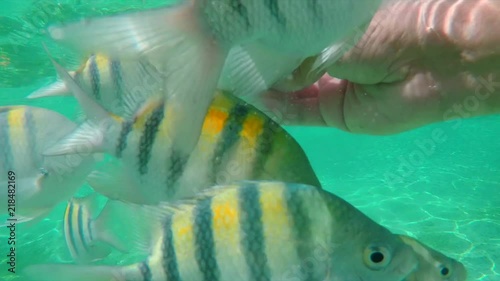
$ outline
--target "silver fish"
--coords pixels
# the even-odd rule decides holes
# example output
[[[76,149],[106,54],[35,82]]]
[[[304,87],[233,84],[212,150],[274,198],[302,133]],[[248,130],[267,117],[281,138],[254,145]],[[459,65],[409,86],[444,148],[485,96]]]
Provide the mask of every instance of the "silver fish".
[[[236,95],[248,98],[262,91],[294,70],[304,58],[318,54],[331,45],[342,45],[351,43],[354,29],[368,22],[384,0],[308,0],[296,1],[262,0],[185,0],[163,8],[121,15],[86,20],[66,25],[49,27],[48,32],[52,38],[86,54],[99,53],[115,58],[134,59],[145,57],[156,65],[166,78],[162,83],[163,94],[168,97],[174,113],[182,122],[174,122],[176,134],[171,136],[174,149],[185,157],[195,148],[204,120],[218,84],[225,84],[229,80]]]
[[[35,280],[71,280],[75,281],[86,280],[168,281],[185,280],[195,281],[264,280],[275,281],[284,280],[339,281],[402,281],[417,268],[418,263],[413,250],[385,228],[377,224],[347,202],[332,194],[310,185],[264,182],[243,182],[239,184],[215,187],[187,202],[161,207],[161,225],[155,233],[150,256],[143,262],[126,266],[76,266],[56,264],[34,265],[24,272]]]
[[[49,157],[41,155],[43,151],[53,145],[63,137],[71,132],[76,128],[76,124],[61,114],[47,109],[27,106],[8,106],[0,108],[0,184],[0,190],[0,215],[6,215],[12,219],[17,219],[18,223],[33,220],[29,223],[34,223],[43,218],[59,203],[70,198],[85,181],[85,179],[94,167],[94,158],[90,155],[77,154],[70,157],[66,156]]]

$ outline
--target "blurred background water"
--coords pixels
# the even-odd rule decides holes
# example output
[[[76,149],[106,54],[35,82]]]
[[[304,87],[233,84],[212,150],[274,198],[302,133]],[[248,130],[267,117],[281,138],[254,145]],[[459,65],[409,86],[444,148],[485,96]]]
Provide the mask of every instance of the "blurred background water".
[[[495,266],[500,263],[500,152],[498,140],[500,136],[500,116],[485,117],[437,124],[393,136],[371,136],[355,135],[328,128],[306,128],[290,127],[286,128],[302,145],[310,159],[317,174],[325,188],[347,200],[378,222],[395,232],[411,234],[423,242],[464,263],[469,271],[469,280],[500,281],[500,269]],[[55,59],[69,69],[75,69],[84,59],[68,50],[61,48],[45,37],[44,27],[53,22],[64,22],[84,16],[95,16],[150,8],[165,5],[165,0],[146,1],[78,0],[59,1],[51,0],[2,0],[0,4],[0,105],[27,104],[53,109],[75,119],[76,101],[70,97],[30,100],[23,99],[31,92],[55,80],[55,71],[44,51],[41,42],[45,42],[54,52]],[[61,227],[61,222],[65,206],[63,202],[43,221],[32,227],[18,226],[17,233],[18,244],[17,251],[18,269],[28,264],[63,261],[70,262]],[[4,227],[0,232],[0,280],[20,280],[6,270],[7,232]],[[111,258],[125,262],[116,252]],[[79,194],[89,192],[84,189]]]

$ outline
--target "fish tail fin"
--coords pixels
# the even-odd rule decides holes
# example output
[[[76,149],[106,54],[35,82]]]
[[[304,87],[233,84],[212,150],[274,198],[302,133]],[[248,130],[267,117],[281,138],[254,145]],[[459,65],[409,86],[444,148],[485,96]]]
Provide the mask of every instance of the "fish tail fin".
[[[115,281],[140,280],[141,273],[140,269],[142,264],[136,264],[128,266],[103,266],[81,265],[59,264],[39,264],[26,267],[21,273],[22,280],[45,281],[64,281],[68,280],[77,281],[86,281],[90,280],[95,281]],[[135,277],[140,277],[137,279],[132,279]]]
[[[153,206],[122,202],[117,200],[108,200],[106,205],[97,219],[93,222],[92,231],[96,234],[97,239],[115,248],[124,253],[132,252],[146,256],[151,252],[154,239],[160,230],[162,219],[165,213],[157,207]]]
[[[124,253],[130,252],[126,245],[126,242],[122,240],[123,235],[117,235],[112,229],[112,225],[115,219],[117,219],[116,212],[115,213],[111,204],[110,205],[111,200],[108,200],[106,204],[97,218],[93,222],[91,225],[91,230],[94,234],[97,240],[99,240],[107,244]]]
[[[61,140],[53,146],[48,148],[43,154],[47,156],[86,153],[94,153],[107,152],[113,155],[113,146],[117,140],[121,126],[124,121],[121,117],[112,114],[108,112],[88,95],[84,91],[76,82],[66,70],[54,60],[44,45],[45,49],[56,69],[59,75],[69,89],[73,94],[87,116],[87,121],[66,137]]]
[[[136,60],[142,57],[148,58],[158,69],[163,74],[161,79],[162,93],[168,100],[170,115],[168,130],[171,134],[174,149],[185,155],[191,153],[197,142],[209,106],[214,96],[215,91],[228,49],[217,41],[204,22],[199,17],[199,8],[194,1],[182,1],[181,3],[162,8],[114,16],[91,19],[62,26],[53,26],[48,29],[49,33],[53,39],[69,46],[78,51],[85,53],[91,53],[96,52],[124,60]]]
[[[68,88],[63,80],[58,79],[57,81],[39,89],[33,92],[25,98],[32,99],[56,96],[72,96],[71,92]],[[68,73],[73,77],[74,77],[75,73],[74,71],[69,71]]]

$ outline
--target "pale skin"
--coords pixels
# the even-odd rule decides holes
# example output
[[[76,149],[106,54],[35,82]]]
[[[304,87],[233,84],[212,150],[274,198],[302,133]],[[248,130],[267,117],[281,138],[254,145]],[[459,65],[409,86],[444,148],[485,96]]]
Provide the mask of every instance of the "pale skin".
[[[282,81],[280,88],[284,85],[289,89],[305,89],[288,94],[276,90],[267,92],[256,102],[262,110],[273,116],[283,124],[334,127],[353,133],[380,135],[394,134],[414,129],[428,124],[454,119],[500,113],[500,31],[500,0],[395,0],[377,12],[362,37],[355,46],[347,51],[340,60],[326,69],[328,74],[312,75],[309,71],[310,59],[305,61],[295,72],[292,80]]]

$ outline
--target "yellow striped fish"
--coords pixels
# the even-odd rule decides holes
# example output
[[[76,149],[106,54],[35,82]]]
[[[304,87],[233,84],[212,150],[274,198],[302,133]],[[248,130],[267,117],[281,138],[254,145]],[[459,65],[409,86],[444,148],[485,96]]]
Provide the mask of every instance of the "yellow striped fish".
[[[31,224],[42,218],[51,211],[54,206],[63,201],[69,199],[84,182],[86,177],[92,171],[94,160],[90,155],[81,155],[49,157],[43,156],[42,152],[68,134],[76,128],[76,124],[59,113],[46,109],[27,106],[8,106],[0,108],[0,184],[3,188],[0,188],[0,215],[6,215],[10,218],[17,218],[19,223],[23,221],[33,220]]]
[[[407,281],[467,281],[467,272],[465,266],[457,260],[450,258],[418,241],[415,239],[405,235],[400,235],[401,239],[414,250],[419,261],[419,268],[404,280]]]
[[[185,280],[194,281],[267,280],[271,281],[286,280],[333,281],[402,281],[417,268],[418,264],[414,251],[395,235],[373,221],[344,200],[330,193],[309,185],[262,181],[247,181],[233,185],[219,186],[182,204],[168,205],[166,214],[162,218],[162,225],[153,241],[151,255],[143,262],[127,266],[78,266],[50,264],[33,266],[27,269],[25,274],[41,281],[45,280],[144,281],[176,281]]]
[[[69,251],[75,262],[80,263],[87,263],[99,260],[108,256],[114,247],[122,252],[128,252],[126,247],[119,237],[119,235],[114,235],[108,228],[112,221],[109,210],[105,205],[98,217],[94,217],[94,212],[98,209],[97,202],[96,193],[92,194],[82,198],[73,197],[68,203],[64,214],[63,225],[66,243]]]
[[[60,77],[67,83],[87,115],[91,119],[60,143],[44,153],[48,155],[70,154],[80,151],[105,152],[120,160],[90,175],[88,181],[96,191],[111,198],[135,203],[152,204],[191,196],[205,187],[240,180],[265,180],[269,179],[303,183],[321,186],[304,152],[297,142],[283,129],[260,111],[225,92],[217,92],[206,116],[202,131],[194,151],[188,155],[183,154],[173,145],[171,136],[177,132],[171,125],[176,122],[181,122],[173,112],[172,106],[162,98],[151,97],[135,114],[132,119],[125,119],[108,112],[84,92],[62,67],[54,61]]]
[[[82,88],[86,94],[87,93],[109,112],[122,116],[127,116],[132,114],[137,109],[136,105],[142,104],[147,97],[141,94],[157,91],[161,86],[161,78],[160,74],[152,64],[145,60],[121,61],[98,54],[90,56],[76,71],[70,71],[69,73]],[[55,96],[70,96],[71,92],[66,85],[63,80],[59,79],[57,81],[30,94],[27,98],[37,98]]]

